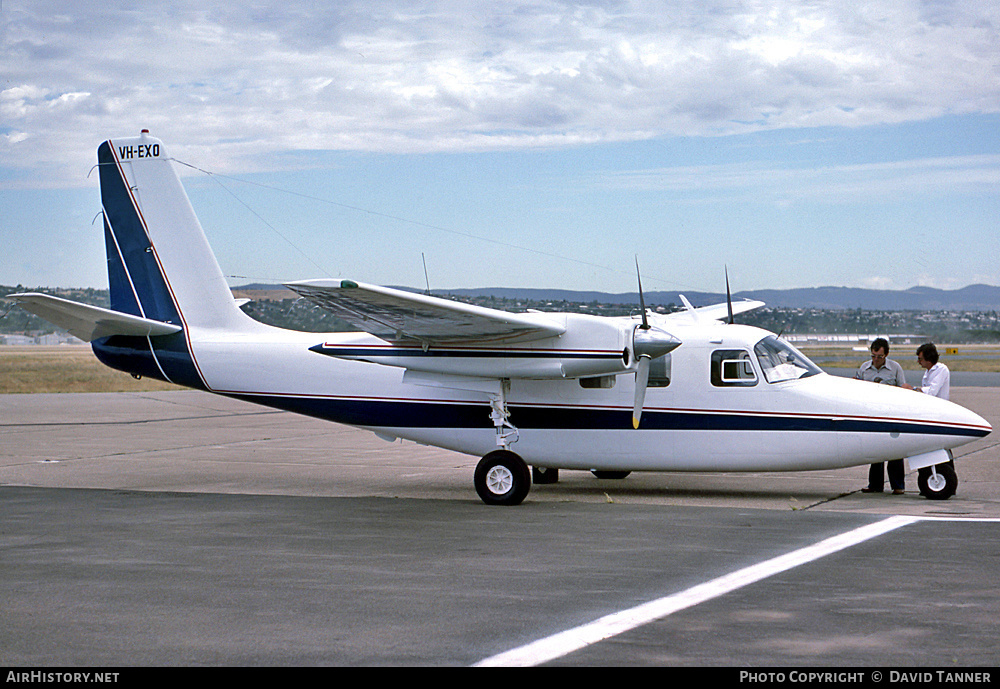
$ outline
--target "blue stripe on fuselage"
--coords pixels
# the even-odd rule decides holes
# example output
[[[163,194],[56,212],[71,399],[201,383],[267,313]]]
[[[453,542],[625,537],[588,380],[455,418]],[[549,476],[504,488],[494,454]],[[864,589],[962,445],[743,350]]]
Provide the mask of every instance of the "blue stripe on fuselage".
[[[493,428],[488,405],[442,402],[313,397],[224,393],[243,400],[349,425],[375,427],[418,428]],[[804,417],[796,415],[765,415],[679,411],[656,411],[647,409],[642,416],[641,429],[656,430],[855,432],[890,433],[984,437],[989,432],[978,428],[944,426],[918,422],[855,418]],[[632,409],[524,406],[509,404],[510,422],[520,429],[575,430],[632,430]]]
[[[112,368],[138,376],[147,377],[201,390],[207,390],[195,366],[183,333],[151,338],[127,336],[114,336],[93,341],[91,345],[95,355],[102,363]],[[150,341],[154,343],[151,350]]]

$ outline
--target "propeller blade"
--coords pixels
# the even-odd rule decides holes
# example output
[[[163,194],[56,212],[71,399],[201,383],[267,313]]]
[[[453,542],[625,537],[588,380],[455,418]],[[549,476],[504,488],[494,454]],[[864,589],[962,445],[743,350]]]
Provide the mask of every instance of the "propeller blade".
[[[728,270],[726,266],[725,270],[727,302],[728,310],[729,324],[734,324],[734,319],[733,308],[728,275]]]
[[[633,413],[633,425],[634,429],[638,429],[643,408],[646,391],[648,383],[651,359],[647,356],[640,356],[636,372],[635,393]]]
[[[641,328],[647,331],[650,327],[647,319],[646,310],[641,282],[641,278],[637,256],[636,255],[635,260],[637,272],[637,276],[638,290],[640,303],[642,322]]]

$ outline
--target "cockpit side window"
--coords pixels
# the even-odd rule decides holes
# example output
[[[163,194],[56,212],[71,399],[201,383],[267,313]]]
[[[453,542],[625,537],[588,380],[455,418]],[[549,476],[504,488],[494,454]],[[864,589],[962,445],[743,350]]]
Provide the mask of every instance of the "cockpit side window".
[[[793,346],[772,336],[768,336],[758,342],[754,349],[759,364],[767,381],[772,384],[811,376],[821,372],[820,368]]]
[[[748,352],[744,350],[714,350],[711,356],[711,384],[717,387],[736,386],[749,387],[757,384],[757,375]]]

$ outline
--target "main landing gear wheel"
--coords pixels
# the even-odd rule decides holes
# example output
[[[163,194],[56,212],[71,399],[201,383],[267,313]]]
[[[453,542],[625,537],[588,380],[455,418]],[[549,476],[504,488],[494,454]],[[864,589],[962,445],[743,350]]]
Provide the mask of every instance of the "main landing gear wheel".
[[[954,495],[957,489],[958,479],[954,467],[950,464],[939,464],[932,468],[930,467],[923,468],[918,471],[918,486],[921,494],[929,499],[940,500],[945,500]]]
[[[616,480],[625,478],[632,472],[628,471],[606,470],[592,470],[591,473],[599,479],[612,479]]]
[[[514,506],[520,504],[529,493],[531,482],[531,474],[527,465],[519,455],[508,450],[496,450],[485,455],[478,464],[474,476],[474,482],[477,493],[486,504],[495,505]]]

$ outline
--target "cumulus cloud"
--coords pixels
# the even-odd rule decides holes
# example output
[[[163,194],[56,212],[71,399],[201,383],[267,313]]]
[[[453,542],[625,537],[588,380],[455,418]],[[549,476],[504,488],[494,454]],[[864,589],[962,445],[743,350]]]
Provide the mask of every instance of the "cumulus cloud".
[[[0,166],[9,171],[66,168],[68,158],[85,169],[99,139],[147,127],[165,138],[211,151],[220,170],[253,167],[252,156],[280,151],[338,149],[401,152],[486,150],[632,140],[664,135],[713,135],[779,128],[902,122],[950,113],[995,112],[1000,108],[1000,9],[996,3],[900,0],[872,4],[739,0],[568,3],[545,0],[530,2],[339,2],[327,7],[292,0],[264,8],[203,0],[197,2],[85,4],[53,1],[3,5],[4,78],[0,100]]]

